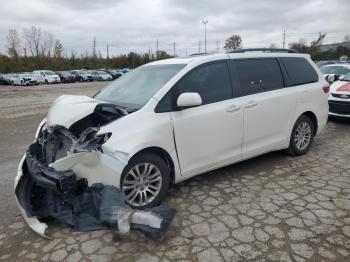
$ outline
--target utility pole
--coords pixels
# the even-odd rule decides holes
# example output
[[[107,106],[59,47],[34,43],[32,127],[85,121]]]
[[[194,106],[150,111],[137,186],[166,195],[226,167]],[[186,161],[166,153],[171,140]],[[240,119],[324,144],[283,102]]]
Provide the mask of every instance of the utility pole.
[[[94,35],[93,42],[93,58],[96,58],[96,49],[97,43],[96,38]]]
[[[198,54],[202,53],[201,52],[201,40],[199,40],[198,45]]]
[[[204,47],[205,45],[204,51],[205,49],[204,53],[207,53],[207,41],[206,37],[207,39],[206,32],[206,26],[208,22],[208,20],[202,20],[203,25],[204,23],[205,31],[205,35],[204,40],[205,38],[205,42],[204,45],[205,43]]]
[[[217,49],[217,53],[219,53],[219,41],[217,39],[216,43]]]
[[[283,48],[285,48],[285,44],[286,36],[285,30],[284,28],[282,35],[282,44]]]
[[[158,61],[159,49],[159,42],[157,38],[156,45],[156,58]]]
[[[173,47],[173,55],[175,58],[176,54],[176,43],[174,40]]]
[[[109,59],[109,47],[107,43],[107,59]]]

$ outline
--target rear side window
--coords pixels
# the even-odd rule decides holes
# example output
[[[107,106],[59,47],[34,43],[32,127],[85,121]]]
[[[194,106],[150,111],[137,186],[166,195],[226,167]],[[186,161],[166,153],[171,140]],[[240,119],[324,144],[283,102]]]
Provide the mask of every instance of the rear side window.
[[[257,59],[235,60],[231,60],[232,71],[236,71],[240,86],[240,95],[242,96],[254,94],[273,90],[283,88],[284,84],[282,75],[280,67],[277,59],[272,58],[270,59]]]
[[[179,95],[185,92],[194,92],[199,93],[202,99],[203,104],[207,104],[221,101],[233,98],[232,97],[232,90],[230,82],[228,69],[226,61],[222,62],[217,62],[203,65],[195,69],[186,75],[177,85],[177,91]]]
[[[287,86],[291,86],[305,84],[315,82],[319,81],[318,80],[318,74],[310,64],[305,58],[290,57],[288,58],[280,58],[285,68],[287,76],[286,83]]]

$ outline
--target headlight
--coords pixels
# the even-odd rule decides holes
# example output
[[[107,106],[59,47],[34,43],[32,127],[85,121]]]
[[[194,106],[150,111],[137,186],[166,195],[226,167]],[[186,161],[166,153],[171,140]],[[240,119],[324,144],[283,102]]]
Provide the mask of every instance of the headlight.
[[[46,129],[47,127],[47,122],[45,117],[40,123],[36,131],[35,135],[35,139],[37,139],[44,128]]]

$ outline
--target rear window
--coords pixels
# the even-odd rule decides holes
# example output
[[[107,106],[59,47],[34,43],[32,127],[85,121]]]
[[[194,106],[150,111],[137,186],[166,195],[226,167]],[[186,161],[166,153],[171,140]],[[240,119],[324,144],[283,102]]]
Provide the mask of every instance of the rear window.
[[[286,78],[286,84],[287,86],[291,86],[305,84],[315,82],[319,81],[318,80],[318,75],[317,73],[308,61],[304,58],[291,57],[289,58],[280,58],[280,59],[284,65],[288,78],[287,80]]]
[[[242,96],[254,94],[283,88],[284,84],[282,75],[279,64],[277,59],[272,58],[270,59],[258,59],[236,60],[232,60],[231,63],[232,70],[237,72],[238,79],[240,83],[240,95]]]

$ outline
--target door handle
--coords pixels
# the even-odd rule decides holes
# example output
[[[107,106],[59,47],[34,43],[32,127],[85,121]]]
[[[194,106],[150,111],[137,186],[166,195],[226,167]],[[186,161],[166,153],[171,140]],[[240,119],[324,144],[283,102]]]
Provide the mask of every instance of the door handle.
[[[258,103],[254,101],[250,101],[244,106],[247,108],[252,108],[258,105]]]
[[[226,111],[229,112],[233,112],[238,111],[242,108],[240,106],[232,105],[230,105],[227,109]]]

